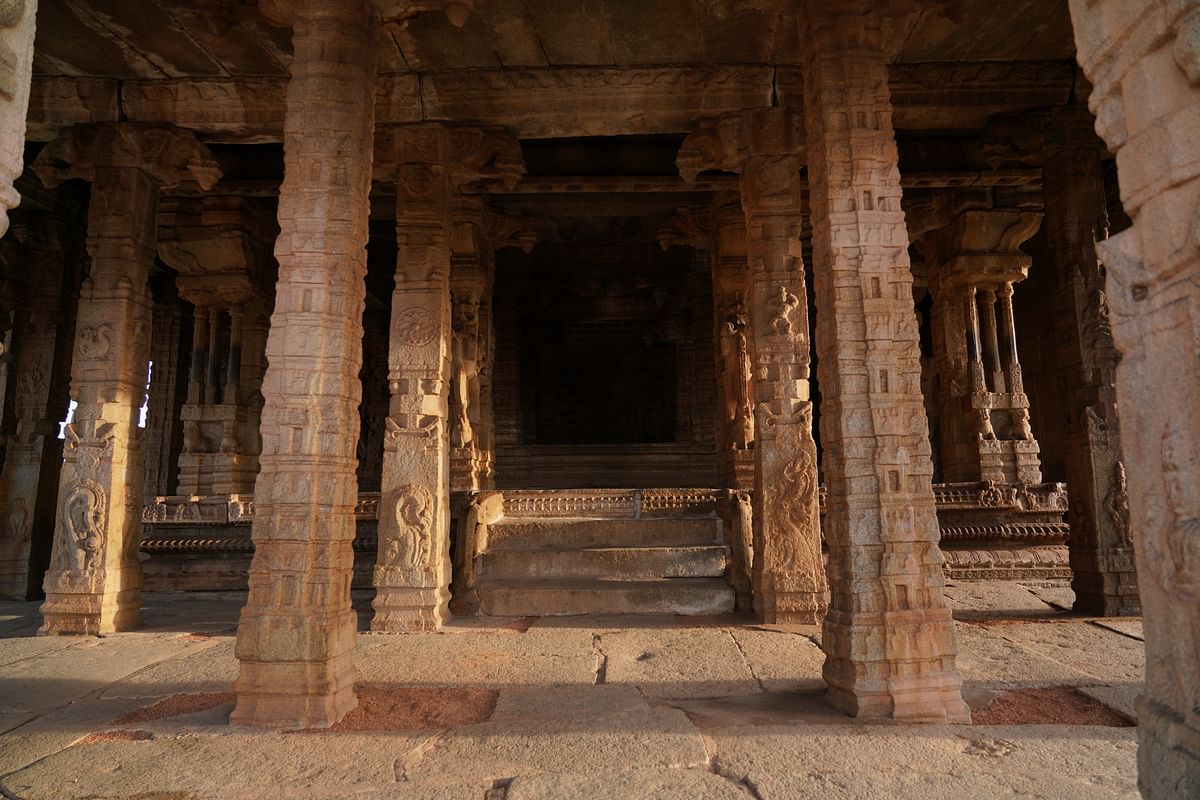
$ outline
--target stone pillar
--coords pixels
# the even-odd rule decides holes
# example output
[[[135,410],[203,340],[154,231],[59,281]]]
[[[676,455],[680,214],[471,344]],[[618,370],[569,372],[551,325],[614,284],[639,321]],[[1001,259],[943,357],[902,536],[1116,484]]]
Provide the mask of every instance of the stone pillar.
[[[255,487],[254,554],[249,581],[249,597],[239,625],[236,653],[241,662],[231,723],[270,728],[329,727],[355,706],[353,651],[357,625],[350,597],[357,494],[356,467],[362,331],[374,119],[374,44],[379,29],[374,10],[365,0],[272,2],[274,19],[286,13],[293,30],[293,57],[286,101],[285,168],[278,213],[280,232],[275,251],[280,271],[267,346],[268,367],[263,384],[261,467]]]
[[[825,529],[829,553],[831,604],[825,619],[822,642],[829,702],[851,714],[921,721],[965,721],[970,718],[955,665],[957,642],[944,588],[931,478],[930,445],[920,386],[919,346],[889,90],[887,65],[881,49],[881,24],[874,0],[808,0],[801,9],[800,41],[805,43],[803,70],[812,220],[824,474],[828,495]]]
[[[489,294],[488,263],[491,253],[484,228],[486,211],[479,198],[459,198],[452,213],[451,260],[450,277],[451,317],[449,387],[450,491],[469,492],[484,488],[491,475],[492,461],[483,441],[482,396],[480,381],[486,338],[482,316],[484,299]]]
[[[5,420],[6,451],[0,483],[0,555],[0,597],[19,600],[35,597],[45,560],[54,531],[62,447],[58,436],[60,422],[66,415],[79,275],[68,256],[62,222],[43,213],[14,215],[13,226],[0,247],[6,272],[33,280],[19,299],[12,339],[14,347],[9,368],[13,421]]]
[[[816,623],[824,613],[825,582],[821,551],[816,448],[812,435],[812,406],[809,396],[809,335],[807,294],[799,243],[802,225],[800,196],[803,137],[797,116],[783,109],[742,113],[704,122],[682,144],[676,163],[685,180],[692,181],[700,170],[717,167],[739,171],[741,204],[745,215],[747,333],[753,375],[754,415],[754,556],[753,579],[756,612],[767,622]]]
[[[934,365],[937,375],[942,475],[945,481],[1041,484],[1039,448],[1029,424],[1029,405],[1016,352],[1012,302],[1012,284],[1026,278],[1032,260],[1019,247],[1041,227],[1042,213],[1005,209],[972,209],[961,212],[921,238],[933,308]]]
[[[499,180],[513,186],[523,170],[518,143],[500,131],[432,124],[405,127],[382,132],[376,150],[377,180],[396,182],[398,259],[392,309],[388,376],[391,399],[384,449],[379,526],[379,550],[374,578],[375,588],[373,631],[431,630],[440,626],[448,616],[450,569],[449,536],[449,394],[454,342],[450,284],[452,224],[451,214],[456,188],[469,181]]]
[[[55,634],[95,634],[127,629],[139,624],[141,572],[138,560],[144,475],[143,431],[137,426],[146,395],[152,300],[148,280],[155,258],[157,205],[160,188],[192,180],[210,189],[221,173],[207,151],[190,133],[173,127],[109,123],[72,128],[42,150],[32,167],[50,188],[71,177],[92,181],[87,228],[91,270],[80,295],[70,393],[77,403],[74,422],[67,426],[52,562],[44,583],[43,632]]]
[[[270,210],[257,200],[231,195],[209,195],[199,199],[174,198],[164,201],[160,214],[159,258],[179,272],[177,282],[181,296],[195,307],[196,328],[193,339],[189,396],[180,414],[186,431],[183,450],[179,455],[179,493],[185,495],[251,494],[259,467],[261,407],[258,402],[263,377],[264,327],[258,320],[266,318],[273,303],[276,266],[269,247],[279,230]]]
[[[1121,427],[1117,409],[1116,374],[1120,357],[1114,344],[1103,271],[1096,253],[1096,242],[1108,233],[1099,141],[1093,128],[1094,120],[1082,107],[1072,107],[1052,114],[1050,144],[1044,170],[1046,226],[1058,276],[1054,300],[1057,337],[1057,367],[1067,400],[1066,463],[1070,502],[1068,515],[1071,531],[1069,543],[1076,611],[1089,614],[1112,615],[1140,613],[1126,475],[1121,450]]]
[[[1098,132],[1116,155],[1123,206],[1134,226],[1096,246],[1107,271],[1107,295],[1115,344],[1122,357],[1116,373],[1122,445],[1146,643],[1146,682],[1139,706],[1139,783],[1144,797],[1159,800],[1200,797],[1200,410],[1197,399],[1200,374],[1200,282],[1200,118],[1200,10],[1195,3],[1170,0],[1070,0],[1079,63],[1095,88],[1089,99]]]
[[[8,230],[8,211],[18,206],[22,198],[12,184],[22,173],[24,165],[26,124],[34,49],[37,0],[9,0],[0,5],[0,108],[0,237]]]
[[[152,365],[146,430],[146,467],[145,492],[147,498],[175,494],[177,483],[177,461],[183,442],[180,414],[186,396],[188,376],[186,367],[190,349],[184,351],[187,322],[185,305],[180,301],[173,276],[161,275],[151,279],[151,288],[154,301],[150,357]]]

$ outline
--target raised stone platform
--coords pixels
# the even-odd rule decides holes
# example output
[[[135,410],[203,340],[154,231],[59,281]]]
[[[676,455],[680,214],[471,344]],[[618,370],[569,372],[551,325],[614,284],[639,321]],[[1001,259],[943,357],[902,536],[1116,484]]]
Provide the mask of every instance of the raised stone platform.
[[[738,493],[725,490],[678,489],[660,490],[506,491],[505,524],[491,528],[487,566],[494,578],[597,578],[613,573],[639,579],[712,578],[728,573],[734,586],[745,580],[728,542],[714,537],[712,529],[720,512],[726,530],[735,524],[731,512]],[[1067,580],[1071,577],[1066,544],[1070,531],[1064,519],[1068,500],[1064,484],[1027,486],[984,483],[935,485],[946,575],[952,579]],[[251,495],[213,497],[159,497],[144,506],[142,549],[146,585],[149,590],[245,588],[253,547],[249,534],[255,506]],[[376,530],[379,495],[363,493],[356,510],[355,587],[369,589],[377,546]]]

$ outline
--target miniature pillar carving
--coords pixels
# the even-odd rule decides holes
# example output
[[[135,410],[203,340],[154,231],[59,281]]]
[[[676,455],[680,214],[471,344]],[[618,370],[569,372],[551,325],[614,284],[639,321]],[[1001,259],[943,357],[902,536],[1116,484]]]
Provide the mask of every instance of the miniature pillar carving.
[[[396,182],[398,259],[392,309],[389,361],[390,413],[386,423],[379,526],[379,550],[374,577],[375,590],[373,631],[431,630],[439,627],[448,616],[450,569],[449,538],[450,441],[449,396],[454,349],[451,285],[452,207],[456,187],[470,180],[499,180],[512,186],[523,171],[518,143],[500,131],[432,124],[406,127],[382,132],[377,147],[376,178]],[[478,312],[475,298],[463,296],[461,330],[469,325],[477,334]],[[471,430],[460,421],[458,430],[463,442]],[[470,392],[463,381],[457,385]]]
[[[294,0],[289,7],[294,49],[285,115],[285,177],[280,191],[277,298],[267,343],[268,368],[263,383],[261,468],[255,486],[254,553],[249,582],[249,597],[239,625],[236,653],[241,662],[231,723],[274,728],[328,727],[355,706],[353,653],[357,618],[350,601],[357,488],[355,476],[362,332],[374,119],[374,50],[378,21],[366,0]]]
[[[1139,704],[1139,786],[1148,800],[1200,797],[1200,546],[1200,425],[1196,388],[1200,383],[1200,272],[1200,148],[1195,135],[1200,128],[1200,11],[1194,3],[1171,0],[1070,0],[1079,63],[1094,87],[1089,99],[1099,134],[1116,155],[1123,207],[1133,220],[1133,227],[1096,245],[1105,267],[1113,337],[1122,360],[1116,370],[1122,446],[1146,643],[1146,682]]]
[[[937,373],[941,460],[944,480],[951,482],[1041,483],[1039,447],[1029,426],[1029,406],[1016,349],[1012,302],[1013,284],[1027,277],[1031,258],[1018,248],[1039,229],[1042,213],[1021,210],[971,209],[958,214],[943,227],[925,234],[922,242],[933,305],[934,366]]]
[[[916,721],[963,721],[969,719],[956,666],[957,640],[945,597],[931,479],[930,445],[920,386],[919,350],[895,143],[886,64],[881,48],[881,24],[875,2],[808,0],[801,9],[805,108],[812,215],[818,368],[822,393],[822,434],[828,503],[825,520],[832,591],[822,639],[829,703],[856,716],[889,716]]]
[[[68,256],[65,225],[46,214],[14,214],[12,228],[0,246],[0,260],[15,282],[20,277],[33,280],[19,296],[12,339],[14,348],[9,363],[12,420],[4,419],[6,451],[0,481],[0,576],[0,597],[23,600],[34,597],[53,535],[63,446],[57,437],[60,422],[66,416],[78,282],[77,260]]]
[[[727,488],[751,491],[754,485],[755,406],[754,383],[750,344],[749,314],[747,309],[748,265],[746,250],[746,218],[738,195],[730,193],[715,197],[711,211],[712,229],[714,306],[718,355],[718,378],[719,406],[722,410],[719,435],[723,476]]]
[[[1096,241],[1108,233],[1100,155],[1101,144],[1094,133],[1094,118],[1079,106],[1052,114],[1049,156],[1044,167],[1047,230],[1059,276],[1054,301],[1058,346],[1057,353],[1059,376],[1068,399],[1066,467],[1070,498],[1068,517],[1071,526],[1070,551],[1076,610],[1087,614],[1140,614],[1129,505],[1116,394],[1116,375],[1119,356],[1114,344],[1105,285],[1105,275],[1096,255]]]
[[[0,6],[0,109],[0,206],[0,237],[9,229],[8,211],[17,207],[22,197],[12,185],[24,168],[25,136],[34,49],[37,0],[11,0]]]
[[[809,394],[810,347],[807,294],[799,244],[802,225],[800,200],[803,135],[796,115],[781,109],[745,113],[704,124],[684,141],[676,164],[689,181],[699,169],[717,166],[739,170],[741,203],[745,215],[749,349],[753,368],[755,480],[753,497],[754,553],[753,581],[755,609],[767,623],[816,623],[824,614],[825,579],[821,548],[816,447],[812,435],[812,406]]]
[[[160,214],[159,258],[179,271],[178,285],[180,296],[194,305],[194,331],[188,401],[181,411],[185,432],[183,451],[179,454],[179,493],[186,495],[233,494],[252,493],[259,464],[260,395],[268,316],[273,300],[276,266],[269,247],[280,229],[267,207],[252,199],[229,195],[209,195],[199,199],[172,198],[164,202]]]
[[[146,397],[152,299],[148,279],[154,262],[159,188],[192,180],[209,189],[221,175],[215,162],[190,133],[177,128],[109,123],[73,128],[43,150],[32,167],[49,187],[73,177],[92,181],[87,229],[91,271],[84,283],[78,310],[71,388],[77,407],[73,424],[67,425],[52,562],[44,582],[43,632],[55,634],[97,634],[136,627],[140,611],[141,572],[138,560],[144,473],[140,410]]]

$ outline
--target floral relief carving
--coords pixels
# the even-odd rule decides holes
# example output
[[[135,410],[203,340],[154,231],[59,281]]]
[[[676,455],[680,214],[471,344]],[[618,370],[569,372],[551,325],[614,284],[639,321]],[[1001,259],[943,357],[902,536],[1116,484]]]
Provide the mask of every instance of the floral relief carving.
[[[394,331],[400,342],[415,347],[429,344],[436,337],[438,327],[437,322],[428,310],[418,307],[412,307],[398,312],[394,322]]]
[[[77,350],[80,356],[87,358],[105,358],[112,352],[113,338],[113,330],[111,325],[103,324],[96,326],[80,327],[77,339]]]

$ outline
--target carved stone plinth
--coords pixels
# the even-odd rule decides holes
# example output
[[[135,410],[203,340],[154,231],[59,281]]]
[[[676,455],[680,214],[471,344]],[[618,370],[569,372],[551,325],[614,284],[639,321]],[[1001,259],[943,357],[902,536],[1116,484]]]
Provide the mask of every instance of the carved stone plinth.
[[[388,378],[392,402],[385,435],[373,631],[431,630],[440,626],[449,615],[450,432],[455,430],[458,448],[474,451],[471,404],[477,404],[478,318],[479,296],[468,290],[474,282],[464,275],[452,306],[451,283],[452,212],[455,187],[469,181],[497,180],[512,186],[524,169],[517,141],[497,130],[424,124],[381,133],[376,167],[378,179],[396,182],[398,259],[392,310]],[[460,415],[453,427],[449,419],[451,385],[458,391],[454,407]]]
[[[880,45],[881,24],[875,2],[808,0],[801,9],[801,41],[805,43],[804,85],[817,315],[816,341],[822,406],[821,424],[828,503],[826,528],[832,601],[823,626],[824,674],[832,704],[854,715],[891,717],[915,721],[964,721],[970,718],[955,665],[957,642],[943,587],[928,434],[920,385],[918,334],[912,307],[912,285],[885,61]]]
[[[273,728],[329,727],[355,706],[353,652],[357,619],[350,600],[357,486],[355,449],[359,419],[361,349],[373,136],[376,17],[366,0],[329,3],[318,0],[295,0],[291,5],[294,47],[285,126],[285,173],[278,210],[280,234],[275,247],[280,272],[267,347],[269,364],[263,383],[261,469],[255,486],[254,551],[247,602],[239,625],[236,653],[241,662],[231,723]]]
[[[182,129],[125,124],[79,126],[44,148],[33,167],[49,187],[71,177],[93,182],[87,229],[91,271],[80,295],[70,393],[78,404],[73,422],[67,426],[52,561],[44,583],[43,632],[58,634],[94,634],[136,627],[139,618],[141,577],[137,556],[144,471],[140,411],[146,395],[152,301],[148,280],[154,262],[159,188],[191,180],[209,189],[221,173],[206,149]]]
[[[1098,133],[1116,155],[1122,202],[1134,225],[1096,246],[1107,271],[1107,299],[1110,306],[1113,339],[1122,357],[1115,376],[1130,518],[1145,628],[1146,683],[1139,705],[1139,785],[1144,797],[1159,800],[1200,797],[1200,409],[1196,390],[1200,378],[1200,226],[1200,141],[1200,11],[1195,4],[1170,0],[1070,0],[1079,63],[1095,88],[1089,98]]]

